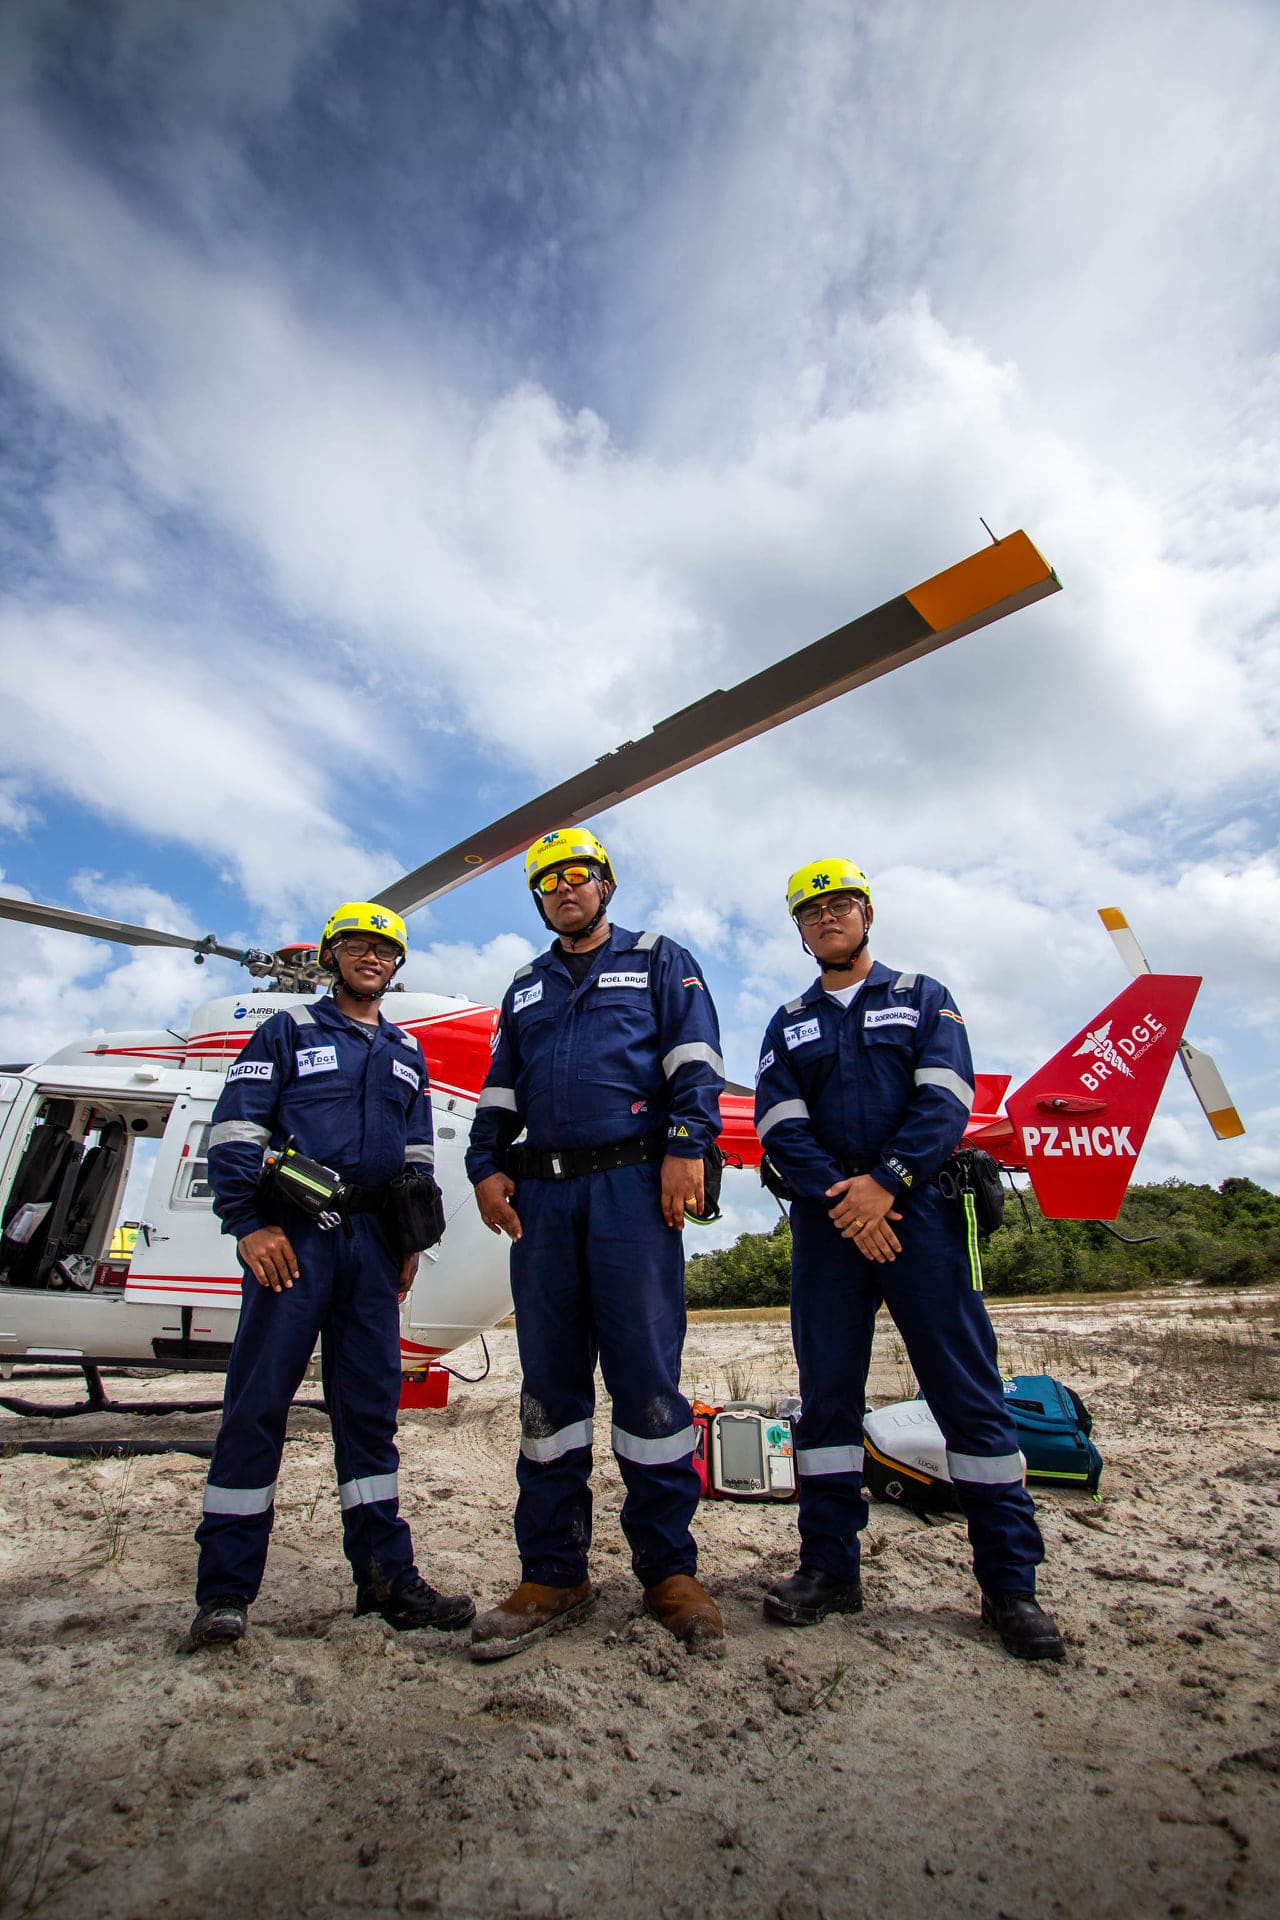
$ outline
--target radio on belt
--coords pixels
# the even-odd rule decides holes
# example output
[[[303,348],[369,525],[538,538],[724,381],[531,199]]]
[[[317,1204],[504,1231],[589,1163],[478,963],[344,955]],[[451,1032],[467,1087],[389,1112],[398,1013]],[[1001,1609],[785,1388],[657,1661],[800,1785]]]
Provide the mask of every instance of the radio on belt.
[[[708,1495],[741,1500],[794,1500],[798,1495],[791,1419],[768,1411],[754,1403],[730,1403],[709,1416]]]

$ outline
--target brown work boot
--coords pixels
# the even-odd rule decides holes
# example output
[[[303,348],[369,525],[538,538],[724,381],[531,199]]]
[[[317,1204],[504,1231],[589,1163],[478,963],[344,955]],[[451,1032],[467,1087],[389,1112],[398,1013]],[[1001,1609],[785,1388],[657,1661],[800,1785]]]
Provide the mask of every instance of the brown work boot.
[[[523,1581],[502,1604],[477,1616],[472,1627],[470,1653],[472,1660],[489,1661],[512,1656],[531,1643],[569,1626],[589,1612],[597,1597],[588,1579],[568,1588]]]
[[[644,1591],[644,1607],[658,1622],[691,1650],[722,1651],[725,1636],[721,1615],[715,1602],[700,1583],[691,1576],[673,1575]]]

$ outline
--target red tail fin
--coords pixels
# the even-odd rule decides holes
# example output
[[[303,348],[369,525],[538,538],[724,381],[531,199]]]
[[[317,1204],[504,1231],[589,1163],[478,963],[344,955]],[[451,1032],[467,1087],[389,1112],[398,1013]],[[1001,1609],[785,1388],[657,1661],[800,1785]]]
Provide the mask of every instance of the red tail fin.
[[[1199,977],[1147,974],[1132,983],[1005,1102],[1020,1141],[1022,1158],[1043,1213],[1049,1218],[1112,1219],[1117,1215],[1200,984]]]

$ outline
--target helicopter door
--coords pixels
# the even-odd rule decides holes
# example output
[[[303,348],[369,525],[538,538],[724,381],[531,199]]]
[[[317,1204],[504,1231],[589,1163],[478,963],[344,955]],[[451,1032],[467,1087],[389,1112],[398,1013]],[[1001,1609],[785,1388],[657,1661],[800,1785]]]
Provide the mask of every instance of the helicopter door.
[[[232,1239],[223,1235],[213,1209],[207,1174],[208,1134],[219,1085],[208,1096],[182,1095],[175,1102],[161,1139],[126,1279],[125,1300],[145,1304],[239,1309],[240,1275]]]

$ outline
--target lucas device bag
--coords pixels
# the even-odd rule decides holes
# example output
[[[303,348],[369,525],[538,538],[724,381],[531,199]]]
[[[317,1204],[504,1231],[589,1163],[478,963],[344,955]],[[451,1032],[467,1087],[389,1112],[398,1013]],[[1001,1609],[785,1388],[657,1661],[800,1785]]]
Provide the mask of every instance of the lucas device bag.
[[[874,1497],[923,1512],[955,1510],[958,1504],[947,1466],[945,1441],[926,1402],[921,1398],[870,1411],[864,1415],[864,1481]],[[1096,1495],[1104,1461],[1091,1437],[1092,1419],[1075,1390],[1047,1375],[1014,1377],[1004,1382],[1004,1396],[1015,1423],[1028,1483],[1077,1487]]]

